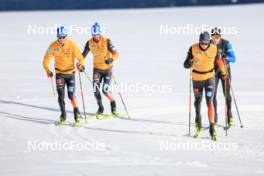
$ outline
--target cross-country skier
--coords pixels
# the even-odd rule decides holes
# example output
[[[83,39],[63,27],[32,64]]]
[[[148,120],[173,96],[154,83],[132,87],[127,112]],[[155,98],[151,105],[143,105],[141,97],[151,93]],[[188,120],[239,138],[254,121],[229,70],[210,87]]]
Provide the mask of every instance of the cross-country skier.
[[[215,116],[215,122],[216,124],[218,119],[217,108],[217,90],[219,82],[219,80],[221,80],[223,91],[224,94],[226,99],[227,113],[227,117],[228,127],[230,127],[234,124],[231,107],[232,103],[232,99],[230,90],[231,72],[231,68],[230,63],[235,63],[236,59],[232,46],[230,42],[222,38],[221,37],[221,29],[217,27],[216,27],[211,30],[211,32],[212,42],[216,45],[218,49],[221,54],[224,64],[229,76],[227,80],[223,80],[219,71],[219,69],[218,65],[215,65],[215,73],[216,71],[215,80],[215,92],[213,102],[214,100]]]
[[[214,66],[215,62],[219,67],[221,72],[221,75],[224,80],[227,78],[227,74],[225,70],[224,65],[222,61],[219,57],[217,50],[217,46],[211,43],[210,38],[210,34],[207,32],[201,32],[199,39],[199,43],[195,44],[191,46],[188,52],[187,57],[184,63],[184,67],[188,69],[192,67],[193,92],[194,90],[195,101],[194,103],[196,112],[195,125],[197,131],[194,138],[198,138],[203,129],[201,123],[201,103],[203,94],[203,90],[205,89],[205,93],[207,106],[208,110],[208,116],[210,124],[210,128],[209,132],[211,136],[212,140],[216,140],[217,136],[214,125],[214,112],[213,99],[215,88],[215,82],[214,78],[215,74]]]
[[[55,60],[56,81],[56,85],[58,96],[58,101],[60,108],[61,112],[60,121],[62,123],[66,121],[66,114],[64,98],[65,96],[65,84],[67,87],[68,97],[70,100],[73,107],[74,115],[75,122],[80,123],[80,113],[77,104],[77,100],[75,96],[75,57],[78,61],[77,68],[80,72],[84,70],[84,59],[80,50],[74,42],[66,38],[67,34],[66,29],[62,26],[57,28],[57,40],[51,43],[44,57],[43,66],[47,73],[47,76],[51,78],[53,77],[53,72],[49,69],[49,64],[52,58],[56,59]]]
[[[83,53],[82,53],[85,58],[90,51],[93,55],[93,78],[94,94],[97,101],[97,103],[99,107],[97,112],[97,116],[103,114],[104,110],[104,109],[100,92],[100,86],[103,81],[103,87],[102,85],[104,95],[107,97],[110,102],[111,110],[112,114],[116,114],[116,103],[110,90],[110,85],[112,77],[112,73],[113,63],[117,58],[118,57],[118,53],[111,41],[111,40],[102,35],[102,31],[100,26],[98,23],[94,23],[94,25],[92,25],[91,30],[92,38],[88,40],[85,46]]]

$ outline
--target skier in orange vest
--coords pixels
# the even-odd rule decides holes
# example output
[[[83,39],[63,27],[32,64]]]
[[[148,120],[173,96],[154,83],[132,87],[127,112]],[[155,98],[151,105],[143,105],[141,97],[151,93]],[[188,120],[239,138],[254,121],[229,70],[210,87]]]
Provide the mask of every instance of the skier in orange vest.
[[[188,52],[187,57],[184,63],[184,67],[188,69],[192,67],[192,72],[193,88],[195,99],[194,105],[195,105],[196,116],[195,121],[196,133],[194,137],[198,138],[203,130],[201,123],[201,103],[204,89],[205,91],[206,100],[208,111],[208,115],[210,126],[209,132],[212,140],[216,140],[217,136],[214,125],[214,117],[215,113],[214,111],[213,100],[215,89],[215,72],[214,67],[216,63],[219,66],[223,79],[227,79],[227,75],[222,61],[219,57],[217,49],[217,46],[211,43],[210,34],[207,32],[201,32],[199,39],[199,43],[195,44],[191,46]]]
[[[98,106],[99,106],[98,110],[96,114],[98,115],[102,115],[104,111],[104,109],[100,92],[100,86],[102,82],[103,84],[102,88],[104,94],[108,99],[110,101],[111,111],[113,115],[117,114],[116,106],[116,102],[114,99],[110,89],[111,84],[112,74],[113,63],[118,57],[118,53],[115,48],[110,39],[107,38],[100,33],[102,33],[100,25],[96,23],[91,27],[92,38],[88,40],[85,46],[83,53],[82,53],[85,58],[90,51],[93,55],[93,68],[94,66],[93,73],[93,78],[94,94],[97,101]]]
[[[77,100],[75,96],[75,58],[77,58],[78,62],[77,68],[80,72],[84,70],[84,58],[81,52],[75,43],[67,38],[67,33],[65,28],[62,26],[57,28],[57,40],[51,43],[44,57],[43,62],[43,66],[46,72],[48,77],[53,77],[53,73],[49,67],[49,63],[53,57],[55,59],[56,81],[56,85],[58,96],[58,101],[60,108],[61,112],[60,119],[59,123],[64,123],[66,120],[66,114],[64,98],[65,96],[65,85],[67,86],[68,96],[70,100],[73,107],[74,115],[75,122],[80,123],[80,113],[77,104]]]

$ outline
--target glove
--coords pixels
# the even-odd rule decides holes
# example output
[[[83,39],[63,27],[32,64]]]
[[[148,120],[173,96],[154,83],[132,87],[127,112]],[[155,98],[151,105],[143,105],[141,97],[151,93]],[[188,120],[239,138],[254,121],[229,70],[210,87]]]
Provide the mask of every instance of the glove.
[[[227,80],[229,78],[227,74],[223,74],[225,75],[222,75],[222,79],[225,80]]]
[[[188,58],[184,63],[184,67],[188,69],[192,67],[193,61],[193,59],[189,60]]]
[[[47,71],[47,76],[48,78],[52,78],[53,77],[53,73],[51,71]]]
[[[109,65],[110,64],[114,61],[113,60],[112,58],[107,58],[109,59],[105,60],[105,63]]]
[[[83,72],[85,70],[84,66],[78,63],[76,64],[78,65],[76,65],[79,72]]]

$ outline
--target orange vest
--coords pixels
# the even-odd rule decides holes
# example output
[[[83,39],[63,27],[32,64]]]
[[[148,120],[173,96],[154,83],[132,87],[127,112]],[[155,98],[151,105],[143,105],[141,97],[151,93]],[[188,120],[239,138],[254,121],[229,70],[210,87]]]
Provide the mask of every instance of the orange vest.
[[[99,41],[100,42],[96,42],[92,39],[89,40],[89,46],[90,50],[92,53],[94,58],[93,59],[93,64],[94,68],[95,68],[99,69],[104,70],[108,69],[112,67],[112,64],[109,64],[109,65],[105,63],[105,60],[112,57],[112,55],[110,51],[108,49],[107,42],[107,38],[103,36],[102,35]]]
[[[78,60],[81,65],[84,65],[84,58],[80,50],[74,42],[68,39],[67,38],[63,46],[56,41],[51,44],[48,49],[44,57],[43,62],[43,66],[46,71],[50,71],[49,64],[52,58],[54,57],[55,61],[55,67],[56,73],[71,74],[75,71],[75,58]]]
[[[199,44],[198,42],[198,44],[194,44],[192,47],[193,63],[193,69],[192,76],[193,80],[201,81],[206,80],[215,76],[214,66],[215,62],[215,59],[217,55],[217,46],[213,44],[209,44],[211,45],[204,51],[200,49]]]

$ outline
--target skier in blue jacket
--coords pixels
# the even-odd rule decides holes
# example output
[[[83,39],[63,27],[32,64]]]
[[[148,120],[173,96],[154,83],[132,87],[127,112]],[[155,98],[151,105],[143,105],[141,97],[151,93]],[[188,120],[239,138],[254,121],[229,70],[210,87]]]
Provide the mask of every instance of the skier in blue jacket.
[[[228,73],[229,77],[225,80],[222,79],[221,74],[217,65],[215,65],[215,73],[216,71],[215,80],[215,92],[213,102],[214,102],[215,114],[215,124],[217,124],[218,117],[217,110],[217,97],[216,99],[217,93],[217,89],[219,81],[220,80],[221,80],[223,91],[224,94],[226,99],[227,112],[227,122],[228,128],[229,128],[234,125],[231,106],[232,106],[232,99],[230,90],[231,88],[230,84],[231,82],[231,68],[230,63],[234,63],[236,62],[236,58],[231,44],[228,40],[223,39],[221,33],[221,29],[217,27],[214,27],[211,32],[212,41],[216,46],[217,44],[218,52],[221,53],[221,54],[223,62],[225,65],[226,70]]]

